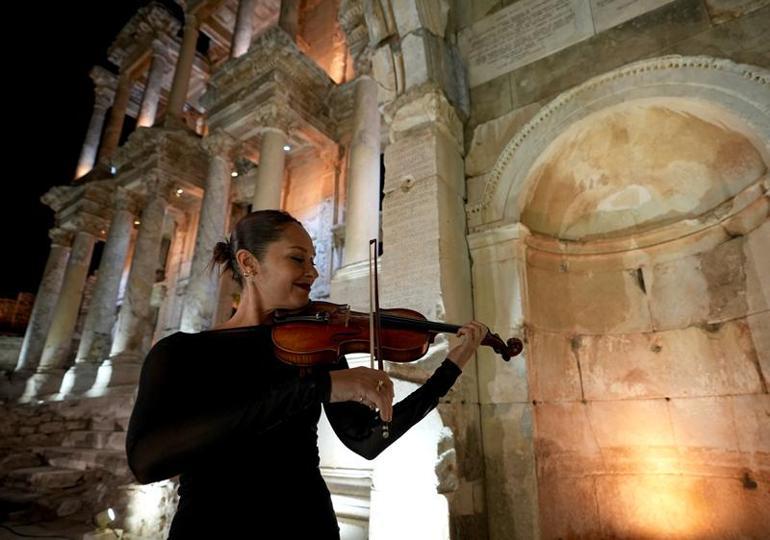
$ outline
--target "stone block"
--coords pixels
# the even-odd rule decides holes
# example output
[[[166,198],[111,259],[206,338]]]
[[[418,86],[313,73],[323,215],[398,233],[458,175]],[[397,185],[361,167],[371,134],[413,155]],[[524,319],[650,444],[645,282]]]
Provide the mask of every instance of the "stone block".
[[[770,46],[766,37],[766,30],[770,23],[770,6],[766,5],[749,16],[742,16],[710,28],[672,45],[660,54],[700,55],[705,54],[718,58],[729,58],[736,62],[765,67],[770,67]],[[766,4],[766,0],[760,0]]]
[[[530,395],[533,400],[542,401],[578,401],[582,400],[579,359],[575,354],[572,345],[576,338],[563,334],[532,330],[528,336],[527,356],[528,360]]]
[[[522,306],[523,282],[521,272],[522,260],[515,257],[521,243],[516,239],[508,243],[497,243],[491,246],[474,248],[472,270],[475,312],[474,317],[486,324],[505,341],[515,335],[519,336],[523,317]],[[490,348],[484,347],[477,352],[479,380],[479,398],[482,403],[498,403],[525,402],[529,400],[527,373],[526,348],[523,354],[506,363]]]
[[[399,33],[402,37],[422,27],[439,37],[444,37],[449,11],[449,5],[448,0],[392,0],[393,13]]]
[[[535,447],[539,478],[566,478],[583,477],[590,471],[603,471],[601,451],[593,434],[593,430],[588,413],[588,405],[581,402],[542,403],[538,402],[534,409],[536,430]]]
[[[485,457],[486,490],[487,511],[489,518],[491,539],[500,540],[511,538],[537,538],[538,518],[538,508],[535,494],[537,487],[533,441],[533,417],[531,404],[508,404],[504,405],[482,405],[482,428]]]
[[[770,532],[766,509],[770,506],[770,495],[763,489],[745,490],[737,479],[714,478],[703,478],[675,475],[650,475],[616,476],[596,476],[596,491],[603,528],[601,538],[659,538],[682,537],[715,538],[739,537],[748,538],[765,538]]]
[[[751,339],[757,356],[758,366],[765,381],[770,381],[770,311],[751,315],[746,319],[751,335]]]
[[[770,394],[759,394],[732,396],[731,399],[739,447],[743,452],[756,454],[765,453],[766,458],[770,458]]]
[[[653,400],[593,401],[588,404],[588,414],[597,442],[602,449],[615,447],[647,449],[651,447],[674,447],[675,442],[669,418],[667,402],[662,400]]]
[[[739,450],[736,428],[729,397],[703,397],[703,398],[673,399],[669,402],[669,411],[675,439],[678,446],[682,447],[711,448],[732,451]]]
[[[734,321],[717,327],[692,328],[649,334],[632,334],[620,336],[581,336],[578,354],[581,362],[584,392],[587,400],[615,399],[723,395],[760,392],[762,387],[757,372],[754,348],[746,321]]]
[[[623,270],[602,271],[598,266],[595,271],[581,272],[570,272],[568,261],[564,260],[559,267],[546,268],[528,264],[527,273],[528,296],[539,300],[530,304],[530,320],[535,327],[554,332],[572,332],[584,334],[614,334],[649,331],[652,327],[647,297],[640,286],[636,272]],[[532,259],[528,253],[528,262]]]
[[[709,252],[700,255],[700,266],[707,285],[709,304],[708,320],[711,322],[728,320],[748,315],[746,272],[746,256],[743,248],[745,239],[740,237],[724,243]]]
[[[601,538],[601,521],[593,477],[588,476],[581,478],[570,478],[568,482],[563,481],[555,477],[541,478],[538,485],[538,496],[540,507],[540,516],[541,538],[547,539],[564,538]]]
[[[504,148],[516,134],[522,126],[528,122],[540,109],[540,105],[536,103],[511,112],[477,126],[474,130],[473,137],[469,147],[465,164],[465,172],[467,176],[475,176],[487,173],[492,169]]]
[[[474,127],[481,124],[510,113],[513,108],[512,92],[510,78],[504,75],[470,89],[470,114],[469,124]]]
[[[742,245],[744,264],[746,304],[749,313],[757,313],[770,311],[770,220],[766,219],[762,225],[747,234]]]
[[[389,44],[384,45],[384,46],[377,48],[372,57],[372,68],[374,77],[378,84],[378,103],[383,103],[391,101],[395,98],[398,90],[398,86],[396,76],[396,70],[401,68],[401,66],[396,66],[394,56]]]
[[[705,0],[706,6],[712,21],[717,24],[721,24],[732,19],[739,18],[768,5],[768,0]]]
[[[458,30],[471,25],[475,22],[491,14],[500,9],[503,5],[500,0],[475,0],[471,1],[463,0],[456,0],[453,7],[456,13],[457,25]]]
[[[700,267],[701,262],[699,256],[689,256],[672,261],[668,261],[653,265],[650,273],[651,277],[648,289],[650,298],[649,304],[654,326],[658,330],[666,330],[678,328],[684,328],[707,320],[709,311],[708,285]]]

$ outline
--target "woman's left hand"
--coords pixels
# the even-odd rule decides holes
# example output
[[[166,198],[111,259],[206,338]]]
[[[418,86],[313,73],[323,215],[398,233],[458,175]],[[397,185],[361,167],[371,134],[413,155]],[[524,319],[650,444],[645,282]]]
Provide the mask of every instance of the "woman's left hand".
[[[470,359],[475,353],[484,337],[488,334],[488,329],[485,325],[474,320],[462,326],[458,331],[456,335],[460,337],[460,342],[450,350],[446,357],[463,369]]]

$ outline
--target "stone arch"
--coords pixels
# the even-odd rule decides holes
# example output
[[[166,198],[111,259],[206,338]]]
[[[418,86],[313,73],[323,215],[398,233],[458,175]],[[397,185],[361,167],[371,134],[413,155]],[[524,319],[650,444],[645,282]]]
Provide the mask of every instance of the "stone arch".
[[[527,176],[537,160],[545,151],[551,142],[572,125],[594,113],[633,100],[658,99],[685,99],[709,102],[730,113],[744,128],[739,128],[760,152],[765,163],[770,163],[770,150],[766,141],[770,140],[770,71],[759,67],[737,64],[731,61],[703,56],[692,57],[667,56],[636,62],[594,78],[562,94],[547,105],[506,145],[488,176],[480,199],[467,206],[469,225],[472,229],[479,230],[504,223],[520,222],[521,207],[518,200],[526,190]]]

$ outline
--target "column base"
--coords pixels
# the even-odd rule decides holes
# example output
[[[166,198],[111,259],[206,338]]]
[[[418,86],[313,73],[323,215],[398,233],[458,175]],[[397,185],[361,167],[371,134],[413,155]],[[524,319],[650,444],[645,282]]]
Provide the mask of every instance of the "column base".
[[[100,364],[92,362],[80,362],[74,364],[64,375],[59,391],[61,399],[83,395],[87,393],[95,383]]]
[[[38,401],[39,400],[50,400],[55,399],[59,391],[60,386],[65,373],[65,369],[51,369],[44,371],[39,371],[34,373],[26,380],[24,390],[18,401],[22,403]]]
[[[95,380],[92,386],[84,395],[87,397],[95,397],[103,395],[111,389],[118,387],[125,387],[129,389],[134,389],[138,383],[142,365],[142,360],[140,356],[132,354],[121,354],[104,361],[98,368]]]
[[[27,381],[36,371],[24,369],[12,372],[8,377],[0,377],[0,401],[6,403],[12,403],[17,401],[24,393]]]

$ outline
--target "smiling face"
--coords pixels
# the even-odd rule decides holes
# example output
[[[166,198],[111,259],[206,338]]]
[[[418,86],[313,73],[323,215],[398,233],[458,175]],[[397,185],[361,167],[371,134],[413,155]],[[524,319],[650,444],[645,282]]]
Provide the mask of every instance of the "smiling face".
[[[276,241],[269,244],[261,262],[250,256],[248,268],[253,269],[252,276],[248,280],[254,285],[261,300],[263,309],[270,311],[277,309],[298,309],[308,304],[311,285],[319,275],[314,264],[315,251],[311,239],[303,227],[293,223],[286,226],[281,237]]]

